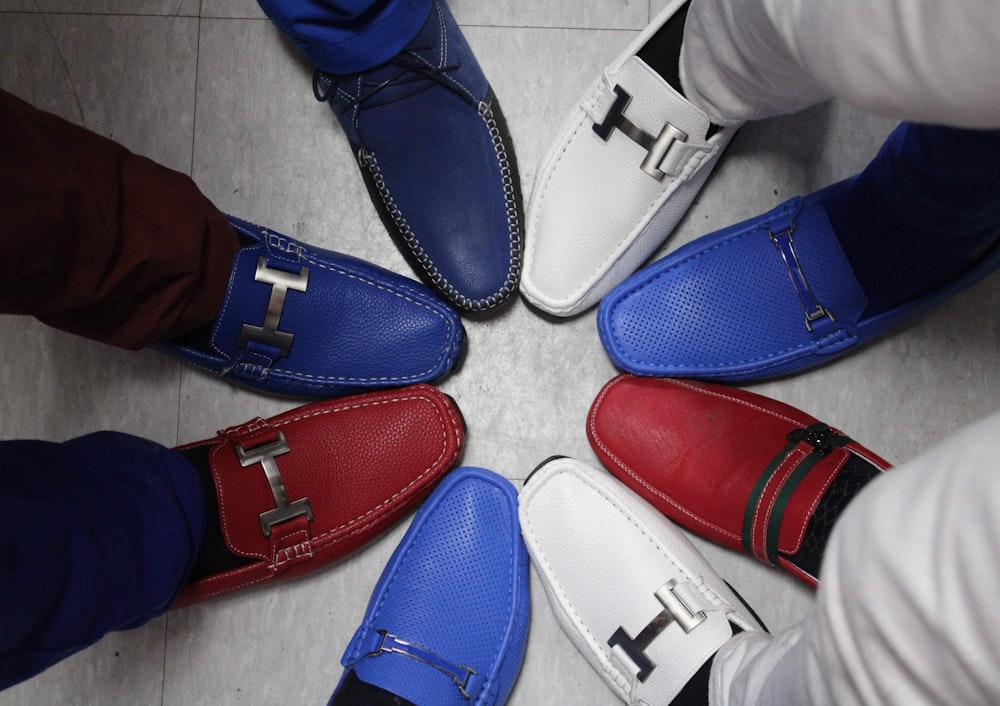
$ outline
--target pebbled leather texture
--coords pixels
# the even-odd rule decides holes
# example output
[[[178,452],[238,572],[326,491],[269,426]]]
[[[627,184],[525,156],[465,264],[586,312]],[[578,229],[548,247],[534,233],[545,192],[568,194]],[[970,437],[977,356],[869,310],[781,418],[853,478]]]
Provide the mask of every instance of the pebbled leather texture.
[[[733,624],[748,632],[763,629],[678,527],[608,473],[571,458],[557,458],[546,462],[528,478],[520,497],[520,516],[523,535],[533,564],[560,625],[586,659],[618,696],[630,704],[669,704],[704,663],[734,635]],[[673,579],[675,594],[691,612],[704,611],[704,620],[687,633],[676,620],[669,623],[646,647],[631,654],[620,642],[610,646],[619,630],[633,640],[666,609],[655,593]],[[642,681],[639,660],[644,656],[652,664]]]
[[[617,367],[634,374],[739,382],[767,379],[815,367],[848,352],[912,318],[985,277],[1000,266],[1000,245],[995,247],[963,275],[935,291],[875,317],[862,318],[868,301],[831,227],[825,211],[813,203],[815,195],[793,198],[764,214],[697,239],[634,274],[605,297],[598,310],[598,329],[606,352]],[[780,232],[794,222],[793,245],[801,275],[815,297],[834,317],[821,316],[806,326],[804,304],[781,252],[768,234]]]
[[[501,109],[472,51],[445,2],[433,0],[426,24],[397,59],[359,75],[341,76],[317,73],[316,95],[328,101],[350,141],[371,196],[387,228],[420,277],[457,308],[467,311],[487,311],[504,303],[516,290],[521,273],[523,212],[515,154]],[[437,81],[403,66],[400,62],[440,76]]]
[[[568,317],[588,309],[635,270],[665,241],[687,210],[738,128],[724,128],[708,139],[709,119],[635,55],[687,0],[674,0],[598,78],[569,116],[539,168],[528,210],[522,293],[528,301],[549,314]],[[640,169],[648,151],[616,128],[605,142],[594,130],[595,125],[604,122],[616,98],[616,85],[632,96],[623,114],[648,134],[656,137],[667,122],[688,135],[673,144],[660,167],[666,176],[659,180]]]
[[[479,468],[465,467],[450,473],[420,509],[377,583],[364,617],[341,661],[365,683],[375,685],[419,706],[483,706],[504,704],[514,684],[522,663],[530,617],[529,562],[518,527],[517,494],[511,483],[498,474]],[[413,646],[411,654],[377,650],[383,639],[378,630]],[[455,680],[413,653],[427,655],[456,673],[461,671],[468,696],[464,697]]]
[[[180,339],[154,346],[159,350],[236,383],[262,391],[300,397],[325,397],[433,381],[450,372],[464,347],[464,328],[455,312],[417,282],[349,256],[312,247],[254,224],[230,217],[231,222],[247,245],[236,253],[226,296],[213,327],[208,349]],[[258,268],[262,261],[273,274],[264,277],[290,276],[297,284],[287,288],[275,331],[293,335],[287,352],[272,343],[240,339],[246,325],[266,328],[265,317],[277,286],[259,279]]]
[[[832,486],[853,457],[876,470],[889,470],[889,463],[855,441],[847,440],[834,428],[828,438],[840,437],[823,457],[817,455],[815,446],[804,440],[794,443],[787,437],[793,430],[811,428],[820,421],[790,405],[744,390],[703,382],[622,375],[608,382],[595,399],[588,416],[587,436],[600,461],[617,477],[666,516],[696,534],[725,547],[750,554],[767,563],[773,563],[765,550],[769,540],[777,546],[778,565],[809,585],[817,586],[817,577],[796,565],[794,556],[803,549],[807,528],[828,489]],[[824,542],[834,522],[827,517],[819,528]]]
[[[464,442],[464,430],[459,412],[452,399],[429,385],[417,385],[397,390],[375,392],[309,404],[265,420],[260,418],[220,431],[216,437],[180,447],[210,446],[209,459],[218,501],[219,516],[226,545],[233,554],[256,560],[248,565],[208,577],[187,586],[173,606],[187,605],[258,584],[307,574],[341,558],[370,541],[426,497],[442,477],[459,462]],[[289,450],[272,457],[284,484],[289,504],[307,498],[314,518],[302,514],[272,526],[270,536],[264,535],[260,515],[276,508],[277,504],[261,461],[241,466],[237,446],[252,455],[278,440],[281,435]]]

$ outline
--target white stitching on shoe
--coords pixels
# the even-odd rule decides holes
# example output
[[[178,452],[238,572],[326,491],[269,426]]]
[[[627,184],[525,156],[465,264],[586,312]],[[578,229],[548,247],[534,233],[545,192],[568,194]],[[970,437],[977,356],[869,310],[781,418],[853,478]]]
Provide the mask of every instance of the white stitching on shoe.
[[[236,369],[252,372],[259,366],[265,373],[256,373],[263,380],[269,374],[298,382],[305,386],[319,387],[328,381],[349,382],[403,382],[421,379],[438,369],[448,360],[457,358],[459,351],[453,351],[450,346],[444,349],[432,365],[423,371],[406,376],[359,377],[347,376],[327,376],[293,372],[275,365],[268,368],[264,365],[256,366],[246,362],[230,365],[232,357],[218,349],[213,343],[213,350],[224,359],[220,375],[225,375]],[[420,300],[401,290],[394,289],[370,279],[320,261],[309,252],[309,248],[289,237],[271,233],[268,229],[258,226],[260,232],[252,235],[265,238],[267,243],[261,242],[261,250],[266,253],[274,246],[281,252],[293,254],[300,260],[391,294],[429,311],[447,325],[449,342],[454,337],[456,329],[453,321],[428,303]],[[223,304],[220,308],[219,318],[223,317],[229,305],[233,291],[231,278]]]
[[[569,471],[561,470],[557,474],[569,473],[603,498],[655,548],[664,560],[676,568],[679,573],[685,580],[694,584],[701,579],[703,592],[709,600],[718,600],[717,605],[727,605],[731,611],[736,612],[736,608],[723,599],[719,594],[705,585],[703,577],[699,575],[693,575],[686,566],[677,562],[663,549],[659,538],[650,534],[645,527],[640,525],[617,498],[612,497],[603,489],[584,476],[573,474]],[[531,539],[532,517],[526,513],[521,517],[522,525],[522,533],[528,543],[535,548],[533,555],[538,562],[544,564],[546,571],[542,575],[543,582],[557,592],[561,603],[559,607],[572,615],[575,626],[597,644],[603,643],[589,629],[568,599],[568,594],[562,584],[557,582],[556,574],[546,556],[541,553],[539,545]],[[624,691],[629,691],[630,685],[618,670],[613,670],[609,659],[607,664],[603,665],[603,671]]]
[[[648,492],[666,502],[696,523],[708,528],[712,531],[737,541],[741,541],[741,535],[734,533],[707,521],[692,512],[665,493],[652,485],[638,474],[606,446],[596,428],[596,414],[589,413],[587,423],[590,437],[614,464]],[[739,398],[709,390],[674,379],[664,379],[668,384],[709,396],[733,402],[797,426],[802,422]],[[621,376],[611,381],[602,389],[592,405],[592,410],[597,410],[604,399],[611,390],[623,381],[630,378]]]
[[[476,311],[486,311],[499,305],[513,292],[521,266],[520,244],[521,240],[520,224],[513,176],[502,137],[489,104],[480,100],[478,112],[489,131],[500,169],[506,209],[511,264],[504,282],[498,292],[480,300],[473,300],[459,292],[443,275],[429,258],[389,191],[374,154],[358,149],[358,161],[367,166],[388,214],[409,248],[411,253],[434,284],[453,301],[461,307]]]
[[[636,228],[625,234],[611,252],[592,272],[587,279],[567,296],[554,301],[543,294],[540,298],[554,313],[573,312],[580,303],[601,281],[611,266],[621,260],[629,247],[639,240],[639,236],[649,224],[644,222],[663,206],[679,184],[688,180],[711,158],[719,155],[719,151],[714,148],[695,153],[685,162],[680,174],[662,183],[663,187],[652,202],[648,204],[636,223]],[[595,83],[577,108],[582,112],[575,125],[562,142],[560,149],[549,167],[547,156],[538,173],[545,177],[536,190],[537,195],[532,198],[532,213],[536,214],[535,221],[557,168],[577,134],[584,126],[587,121],[594,121],[587,111],[586,104],[596,99],[602,91],[612,90],[612,81],[605,71]],[[537,235],[529,241],[531,259],[534,259],[538,239]],[[641,222],[642,228],[637,227]]]
[[[460,423],[450,409],[447,421],[435,400],[420,393],[361,403],[354,403],[341,407],[331,408],[294,415],[278,423],[278,427],[303,419],[339,412],[351,411],[355,409],[404,402],[422,400],[430,403],[441,422],[442,437],[444,441],[441,451],[436,459],[407,485],[377,506],[335,528],[316,536],[312,540],[312,545],[319,545],[321,539],[335,532],[365,519],[381,510],[385,505],[394,503],[396,499],[405,494],[441,463],[448,448],[449,430],[458,440],[460,432]],[[204,599],[243,589],[271,578],[267,576],[248,583],[199,595]],[[353,530],[343,538],[327,543],[331,545],[364,531],[375,522],[377,518]],[[224,508],[220,502],[219,507],[220,524],[223,528],[225,537],[228,524]],[[216,445],[212,452],[213,457],[227,447],[227,443],[218,443],[218,438],[207,441]],[[210,576],[198,583],[209,584],[224,577]],[[236,571],[259,569],[259,564],[255,563]],[[196,441],[195,443],[177,448],[182,449],[203,445]],[[264,561],[268,560],[265,555],[257,553],[250,553]],[[216,493],[221,494],[214,472],[213,481],[216,486]],[[225,572],[225,578],[230,577],[233,572]],[[325,548],[325,545],[317,547],[317,552]],[[456,450],[461,450],[460,444]]]

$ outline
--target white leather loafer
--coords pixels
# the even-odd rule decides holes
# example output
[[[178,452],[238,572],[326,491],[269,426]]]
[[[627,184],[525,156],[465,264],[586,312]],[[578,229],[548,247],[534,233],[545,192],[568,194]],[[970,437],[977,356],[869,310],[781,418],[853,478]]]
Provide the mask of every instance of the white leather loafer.
[[[571,316],[597,304],[606,293],[638,268],[665,240],[683,216],[738,128],[721,128],[710,136],[710,119],[675,90],[637,54],[688,0],[672,0],[638,38],[608,67],[574,109],[538,170],[526,221],[526,247],[521,289],[526,300],[540,309],[556,316]]]
[[[574,644],[620,698],[630,704],[668,705],[734,633],[763,630],[750,612],[677,527],[611,475],[570,458],[555,458],[545,463],[528,478],[519,498],[519,511],[522,533],[530,556],[557,619]]]

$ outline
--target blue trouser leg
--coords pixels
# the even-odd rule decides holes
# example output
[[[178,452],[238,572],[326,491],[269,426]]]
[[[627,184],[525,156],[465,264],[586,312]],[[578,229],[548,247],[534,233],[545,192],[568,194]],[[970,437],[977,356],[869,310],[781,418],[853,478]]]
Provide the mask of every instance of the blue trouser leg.
[[[944,237],[974,237],[981,233],[1000,233],[1000,130],[974,130],[909,123],[903,123],[889,137],[877,157],[869,167],[879,191],[889,207],[909,227],[931,233],[939,233]]]
[[[395,56],[416,36],[428,17],[432,0],[258,0],[262,9],[280,30],[295,42],[308,58],[314,67],[326,72],[341,75],[365,71],[383,63]]]
[[[859,175],[820,192],[819,198],[870,302],[868,315],[893,308],[949,281],[964,271],[1000,234],[1000,130],[983,131],[908,123],[903,123],[891,134],[875,158]]]
[[[164,612],[182,587],[201,544],[205,520],[204,500],[197,471],[179,454],[147,440],[112,432],[100,432],[65,442],[11,441],[0,443],[0,690],[25,680],[100,639],[106,632],[138,626]]]

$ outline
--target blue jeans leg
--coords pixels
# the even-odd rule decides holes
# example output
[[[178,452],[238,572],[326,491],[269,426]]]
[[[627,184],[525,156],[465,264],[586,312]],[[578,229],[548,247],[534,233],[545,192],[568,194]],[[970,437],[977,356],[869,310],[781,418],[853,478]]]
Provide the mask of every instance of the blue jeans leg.
[[[386,62],[397,54],[416,36],[428,17],[432,0],[258,0],[262,9],[279,29],[297,44],[315,68],[329,73],[342,75],[365,71]]]
[[[136,627],[164,612],[182,587],[200,549],[205,523],[205,505],[197,471],[179,454],[150,441],[114,432],[99,432],[62,443],[16,441],[0,442],[0,690],[32,677],[57,662],[97,641],[109,631]]]

